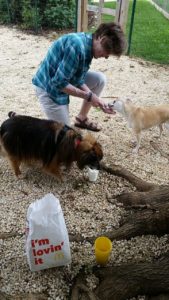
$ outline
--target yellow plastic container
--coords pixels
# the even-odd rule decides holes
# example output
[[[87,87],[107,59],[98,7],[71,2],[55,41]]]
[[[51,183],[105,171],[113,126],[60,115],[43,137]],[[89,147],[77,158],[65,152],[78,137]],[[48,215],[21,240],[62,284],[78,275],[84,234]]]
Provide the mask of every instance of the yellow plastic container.
[[[111,240],[106,237],[102,236],[96,239],[94,245],[95,252],[96,262],[101,265],[105,265],[108,261],[109,260],[109,256],[112,250],[112,244]]]

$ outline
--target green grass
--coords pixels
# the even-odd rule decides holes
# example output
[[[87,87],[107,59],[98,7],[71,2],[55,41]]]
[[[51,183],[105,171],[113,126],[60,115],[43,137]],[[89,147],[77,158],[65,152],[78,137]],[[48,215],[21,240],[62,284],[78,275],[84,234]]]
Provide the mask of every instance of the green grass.
[[[165,64],[169,64],[169,21],[159,12],[155,8],[151,3],[146,0],[137,0],[136,5],[132,38],[131,46],[130,51],[130,56],[134,56],[142,58],[148,61],[152,61],[158,63]],[[129,11],[126,32],[127,37],[129,33],[132,8],[133,1],[130,0]],[[116,4],[115,2],[107,2],[104,7],[115,8]],[[110,16],[104,15],[102,21],[111,21],[114,19]]]

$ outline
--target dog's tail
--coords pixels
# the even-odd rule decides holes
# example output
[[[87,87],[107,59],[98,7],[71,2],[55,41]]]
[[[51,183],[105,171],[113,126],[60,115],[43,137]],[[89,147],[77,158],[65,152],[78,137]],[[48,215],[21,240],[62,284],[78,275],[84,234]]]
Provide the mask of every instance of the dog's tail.
[[[16,112],[12,111],[11,110],[8,114],[9,119],[10,118],[13,117],[17,115]]]
[[[6,156],[3,148],[2,141],[2,137],[1,126],[0,129],[0,156]],[[15,112],[11,111],[8,113],[8,116],[9,118],[13,117],[17,115]]]
[[[6,154],[3,147],[2,138],[1,125],[0,128],[0,156],[6,156]],[[11,111],[8,113],[8,117],[10,118],[13,117],[17,115],[15,112]]]
[[[0,128],[0,157],[5,157],[6,156],[5,152],[3,148],[1,134],[1,126]]]

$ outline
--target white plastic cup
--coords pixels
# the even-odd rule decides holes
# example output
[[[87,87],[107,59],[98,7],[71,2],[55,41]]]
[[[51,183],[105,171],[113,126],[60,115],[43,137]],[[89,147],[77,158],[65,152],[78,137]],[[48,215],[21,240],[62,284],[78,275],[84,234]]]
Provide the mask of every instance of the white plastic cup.
[[[95,169],[88,168],[88,177],[90,182],[96,182],[97,178],[98,178],[99,170]]]

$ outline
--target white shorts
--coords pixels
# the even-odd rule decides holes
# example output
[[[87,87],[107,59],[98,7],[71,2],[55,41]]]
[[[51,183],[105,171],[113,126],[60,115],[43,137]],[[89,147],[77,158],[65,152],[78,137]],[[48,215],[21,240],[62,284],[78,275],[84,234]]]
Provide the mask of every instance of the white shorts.
[[[35,91],[40,103],[42,111],[44,112],[48,119],[51,119],[60,122],[67,124],[65,125],[70,125],[69,110],[69,105],[59,105],[56,103],[51,99],[49,94],[44,90],[36,86],[35,87]],[[100,95],[106,83],[106,79],[104,74],[100,72],[89,71],[86,75],[85,82],[85,83],[89,88],[94,93],[98,96]]]

